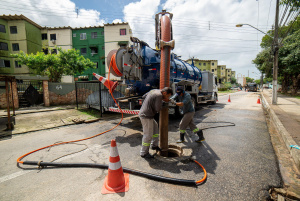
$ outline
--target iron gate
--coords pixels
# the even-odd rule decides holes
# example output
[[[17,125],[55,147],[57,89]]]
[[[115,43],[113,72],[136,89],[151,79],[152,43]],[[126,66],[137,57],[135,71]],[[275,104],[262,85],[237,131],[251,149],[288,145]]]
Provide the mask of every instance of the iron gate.
[[[42,81],[38,80],[17,80],[17,86],[19,102],[19,107],[21,108],[28,107],[41,104],[43,103],[43,86]]]
[[[108,89],[100,82],[98,80],[96,81],[81,81],[75,82],[76,97],[76,101],[77,109],[80,108],[93,108],[101,111],[101,116],[104,111],[108,111],[109,106],[110,107],[115,106],[115,103],[110,94]],[[118,87],[114,90],[113,94],[115,98],[123,97],[122,89],[124,92],[124,90],[122,86],[116,86]]]

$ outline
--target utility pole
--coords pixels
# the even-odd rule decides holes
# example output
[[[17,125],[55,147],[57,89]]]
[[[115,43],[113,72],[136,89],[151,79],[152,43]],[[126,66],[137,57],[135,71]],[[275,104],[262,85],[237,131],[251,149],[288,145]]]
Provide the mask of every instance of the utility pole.
[[[276,3],[276,8],[275,25],[274,42],[273,50],[274,54],[273,72],[273,81],[272,98],[272,104],[275,105],[277,104],[277,84],[278,66],[278,54],[279,50],[278,41],[278,25],[279,7],[279,0],[277,0]]]

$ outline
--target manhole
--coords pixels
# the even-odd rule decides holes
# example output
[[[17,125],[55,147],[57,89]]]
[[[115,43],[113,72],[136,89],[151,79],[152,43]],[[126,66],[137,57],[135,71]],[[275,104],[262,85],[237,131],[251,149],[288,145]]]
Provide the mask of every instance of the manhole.
[[[172,158],[181,156],[183,151],[182,152],[182,148],[178,146],[174,145],[169,145],[168,150],[168,152],[167,157],[168,157]]]
[[[165,158],[165,156],[161,156],[159,152],[156,158],[159,160],[166,162],[173,162],[185,160],[191,157],[192,151],[191,149],[187,147],[183,147],[175,145],[169,144],[168,150],[168,154]]]

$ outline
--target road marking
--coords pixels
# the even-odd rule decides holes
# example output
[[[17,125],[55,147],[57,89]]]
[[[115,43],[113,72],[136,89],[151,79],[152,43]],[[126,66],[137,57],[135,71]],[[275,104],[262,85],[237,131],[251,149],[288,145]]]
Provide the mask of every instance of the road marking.
[[[9,180],[13,179],[26,174],[31,172],[34,171],[39,170],[37,169],[35,170],[23,170],[4,176],[0,177],[0,183],[2,183]],[[104,148],[100,145],[96,144],[81,152],[70,155],[59,159],[54,162],[60,162],[68,159],[71,158],[75,157],[84,153],[88,151],[92,151],[96,149],[94,148],[97,148],[97,150],[101,150],[101,147]]]

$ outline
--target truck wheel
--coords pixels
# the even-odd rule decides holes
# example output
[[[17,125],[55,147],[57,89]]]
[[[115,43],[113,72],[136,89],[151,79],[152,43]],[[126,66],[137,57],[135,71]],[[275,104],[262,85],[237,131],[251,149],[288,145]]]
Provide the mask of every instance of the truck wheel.
[[[217,99],[217,95],[215,93],[214,95],[214,101],[211,102],[211,104],[214,104],[212,105],[216,104]]]

